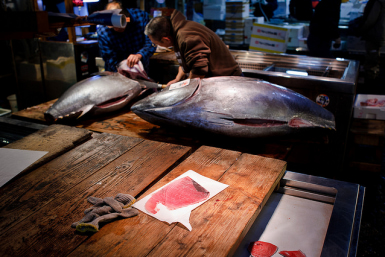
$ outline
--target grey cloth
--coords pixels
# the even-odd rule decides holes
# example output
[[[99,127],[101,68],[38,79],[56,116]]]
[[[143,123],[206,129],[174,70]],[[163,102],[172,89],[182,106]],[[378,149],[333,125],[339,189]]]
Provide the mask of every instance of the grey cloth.
[[[87,198],[88,202],[94,205],[84,211],[85,215],[81,220],[72,224],[71,227],[80,232],[97,232],[99,229],[99,223],[106,223],[114,220],[120,217],[123,218],[127,218],[138,215],[138,211],[130,206],[135,202],[135,198],[128,194],[123,194],[119,193],[115,198],[107,197],[103,199],[91,196]]]

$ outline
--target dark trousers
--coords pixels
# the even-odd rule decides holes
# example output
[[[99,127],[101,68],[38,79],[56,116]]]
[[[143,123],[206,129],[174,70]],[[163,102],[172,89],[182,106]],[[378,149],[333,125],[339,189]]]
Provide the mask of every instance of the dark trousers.
[[[314,34],[310,33],[307,40],[307,46],[309,51],[309,55],[314,57],[329,58],[334,58],[331,52],[331,50],[332,40],[330,39],[325,38],[313,33]]]
[[[370,79],[370,77],[374,78],[378,76],[380,69],[380,51],[381,45],[377,43],[374,43],[370,41],[365,41],[366,54],[364,64],[363,66],[366,74]]]

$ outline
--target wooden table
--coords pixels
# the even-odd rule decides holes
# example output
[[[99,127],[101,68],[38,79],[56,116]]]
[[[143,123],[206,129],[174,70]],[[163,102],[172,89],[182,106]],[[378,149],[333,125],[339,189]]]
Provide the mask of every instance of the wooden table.
[[[3,256],[171,256],[231,256],[255,219],[286,170],[286,162],[280,160],[209,146],[192,147],[108,133],[99,133],[79,128],[61,125],[52,125],[7,146],[11,148],[49,151],[48,155],[16,178],[0,188],[0,215],[1,237],[0,251]],[[78,234],[70,225],[84,216],[83,211],[92,205],[85,200],[90,196],[103,198],[121,193],[128,193],[140,199],[190,169],[202,175],[229,185],[229,187],[192,211],[190,222],[193,228],[191,232],[178,223],[169,225],[143,213],[131,218],[118,220],[104,225],[94,234]]]

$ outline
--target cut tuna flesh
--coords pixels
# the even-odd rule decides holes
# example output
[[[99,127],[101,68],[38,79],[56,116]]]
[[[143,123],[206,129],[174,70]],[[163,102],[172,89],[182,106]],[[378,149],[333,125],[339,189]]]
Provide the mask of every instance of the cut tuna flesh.
[[[205,200],[209,198],[210,193],[204,188],[192,179],[187,176],[182,178],[181,178],[174,181],[157,192],[152,195],[150,199],[146,202],[145,207],[146,210],[151,213],[156,214],[160,209],[156,207],[160,203],[167,207],[168,210],[173,210],[195,204]]]
[[[296,251],[280,251],[279,254],[286,257],[306,257],[306,255],[300,250]]]
[[[273,244],[261,241],[257,241],[255,242],[250,244],[249,251],[251,252],[251,256],[254,257],[269,257],[276,253],[278,249],[278,247]]]
[[[152,81],[148,76],[145,70],[144,69],[143,65],[140,61],[132,67],[129,67],[127,64],[127,60],[124,60],[120,62],[117,68],[118,72],[123,75],[129,78],[134,79],[142,79]]]

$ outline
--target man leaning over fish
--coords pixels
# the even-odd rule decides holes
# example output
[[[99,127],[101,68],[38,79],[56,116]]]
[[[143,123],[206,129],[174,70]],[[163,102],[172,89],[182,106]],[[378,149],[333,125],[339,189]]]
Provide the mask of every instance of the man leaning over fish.
[[[167,17],[159,16],[152,19],[147,25],[144,32],[154,44],[164,47],[174,47],[175,54],[180,66],[176,78],[168,83],[167,85],[174,83],[187,78],[198,78],[221,76],[242,76],[242,71],[229,50],[222,40],[210,29],[196,22],[187,20],[185,16],[177,10],[174,10],[169,20]]]
[[[105,62],[105,70],[116,72],[118,64],[126,58],[128,67],[132,67],[141,61],[147,74],[149,74],[149,62],[150,58],[157,49],[152,44],[150,39],[144,34],[144,30],[149,20],[149,17],[147,13],[139,9],[133,8],[128,9],[124,8],[120,2],[116,1],[108,2],[106,10],[122,9],[121,14],[124,14],[129,20],[125,28],[115,28],[107,26],[100,26],[97,31],[100,51],[102,57]]]

